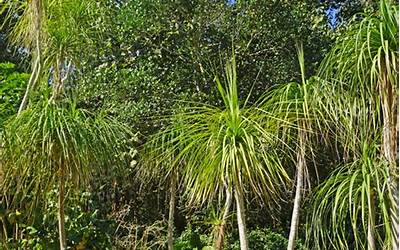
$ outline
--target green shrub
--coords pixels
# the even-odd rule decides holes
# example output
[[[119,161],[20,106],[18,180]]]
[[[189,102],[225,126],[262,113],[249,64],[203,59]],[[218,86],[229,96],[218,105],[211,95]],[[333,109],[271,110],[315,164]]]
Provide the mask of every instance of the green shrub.
[[[287,249],[288,239],[281,234],[273,231],[268,228],[258,228],[249,232],[247,236],[248,236],[249,250],[274,250]],[[236,234],[232,234],[229,238],[230,245],[228,247],[229,250],[240,250],[240,245],[238,237]],[[296,246],[297,250],[304,249],[300,241],[297,241]]]
[[[248,239],[249,241],[249,245],[250,249],[259,250],[269,250],[286,249],[288,241],[285,237],[278,233],[274,232],[269,229],[255,229],[249,233]]]
[[[256,228],[256,229],[249,231],[247,235],[248,236],[249,250],[278,250],[287,248],[288,240],[285,236],[268,228]],[[189,226],[174,242],[174,250],[213,250],[213,240],[211,236],[204,233],[201,227],[194,227]],[[230,250],[239,250],[240,246],[238,233],[236,229],[233,229],[233,231],[227,232],[225,245],[225,249]],[[296,243],[296,250],[305,250],[300,239]]]
[[[91,201],[89,192],[84,192],[77,196],[70,197],[67,202],[66,211],[65,227],[67,238],[67,245],[73,247],[73,249],[112,249],[112,235],[115,230],[113,221],[106,220],[99,214],[97,209],[88,209]],[[27,225],[17,219],[11,219],[20,213],[18,210],[14,211],[10,210],[6,212],[9,224],[14,226],[18,222],[19,231],[22,235],[21,239],[9,238],[7,244],[8,249],[29,249],[38,250],[47,249],[45,250],[59,249],[59,243],[57,211],[57,204],[56,199],[57,195],[57,191],[53,189],[48,195],[46,210],[42,211],[36,210],[35,220],[32,225]],[[2,249],[4,243],[0,243],[0,249]]]
[[[12,115],[16,113],[21,100],[24,93],[25,87],[28,81],[29,74],[23,73],[18,72],[14,64],[10,63],[0,63],[0,126]]]
[[[194,229],[190,226],[175,240],[174,245],[174,250],[202,250],[202,249],[207,247],[207,242],[210,238],[206,235],[200,233],[198,228]]]

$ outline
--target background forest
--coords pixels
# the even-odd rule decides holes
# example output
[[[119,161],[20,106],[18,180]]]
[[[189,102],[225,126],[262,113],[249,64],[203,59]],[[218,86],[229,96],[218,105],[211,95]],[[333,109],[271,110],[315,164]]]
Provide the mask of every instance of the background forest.
[[[2,0],[0,7],[0,249],[166,249],[170,250],[215,249],[369,249],[398,249],[398,69],[398,1],[338,0],[323,1],[301,0],[292,1],[278,0],[243,1],[159,0]]]

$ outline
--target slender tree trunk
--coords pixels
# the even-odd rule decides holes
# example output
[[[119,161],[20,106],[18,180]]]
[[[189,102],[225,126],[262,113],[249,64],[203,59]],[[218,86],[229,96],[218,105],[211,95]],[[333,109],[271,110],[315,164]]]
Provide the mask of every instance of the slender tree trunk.
[[[248,244],[246,234],[246,233],[245,210],[243,192],[237,188],[235,190],[235,196],[237,212],[237,217],[239,233],[240,247],[241,250],[248,250]]]
[[[19,114],[25,109],[27,105],[30,92],[30,91],[33,87],[35,79],[36,79],[38,64],[39,64],[38,62],[39,58],[37,58],[34,63],[33,66],[32,72],[29,79],[24,95],[18,110],[18,114]]]
[[[368,250],[374,250],[376,249],[375,242],[375,208],[374,197],[372,193],[371,193],[368,198],[369,201],[368,201],[370,208],[369,207],[368,222],[368,229],[367,236]]]
[[[41,0],[34,0],[29,4],[33,5],[31,7],[34,14],[35,38],[35,48],[37,52],[33,53],[35,58],[33,64],[32,72],[22,101],[18,110],[18,115],[26,108],[28,101],[30,92],[35,86],[39,78],[41,70],[41,48],[40,44],[41,34],[41,23],[42,7]]]
[[[399,248],[399,240],[400,236],[399,223],[399,186],[398,182],[394,182],[392,188],[392,201],[390,213],[392,234],[392,246],[393,250],[398,250]]]
[[[67,79],[71,70],[72,65],[72,61],[70,61],[66,67],[66,69],[62,64],[63,59],[58,58],[56,61],[56,64],[54,68],[54,83],[55,83],[53,87],[52,94],[49,101],[54,103],[59,96],[61,95],[65,82]],[[62,76],[62,75],[62,70],[64,74],[64,76]]]
[[[0,218],[2,225],[4,237],[1,238],[5,240],[6,243],[8,241],[7,226],[6,228],[5,220],[2,218]]]
[[[291,223],[289,238],[287,250],[295,250],[295,241],[296,241],[299,222],[300,208],[302,196],[303,182],[304,178],[305,160],[304,135],[304,131],[299,131],[299,150],[297,153],[297,170],[296,189],[293,209]]]
[[[397,174],[398,174],[398,169],[396,157],[396,148],[395,134],[390,132],[393,125],[390,124],[390,121],[384,111],[384,120],[383,137],[383,141],[384,155],[387,160],[389,164],[390,170],[390,181],[389,179],[391,200],[390,207],[390,217],[392,233],[392,250],[398,250],[399,248],[399,199],[399,186]]]
[[[232,202],[232,193],[226,185],[226,199],[224,207],[224,212],[222,218],[221,224],[218,229],[216,242],[215,245],[216,250],[222,250],[224,245],[224,239],[226,224],[230,209]]]
[[[65,168],[63,164],[60,166],[59,179],[59,198],[58,203],[59,207],[58,208],[58,216],[59,236],[60,250],[65,250],[66,248],[66,244],[65,223],[65,216],[64,212],[65,202]]]
[[[176,196],[176,192],[177,180],[177,176],[175,172],[173,172],[171,176],[170,189],[170,198],[169,209],[168,228],[168,250],[172,250],[173,249],[173,245],[174,221],[175,206]]]
[[[390,176],[389,185],[390,183],[390,192],[391,200],[390,213],[392,232],[392,246],[393,250],[399,250],[399,203],[399,183],[398,174],[399,170],[398,165],[398,136],[398,109],[398,96],[390,81],[387,76],[387,72],[383,71],[379,80],[380,94],[383,117],[383,130],[382,134],[383,154],[389,164]],[[383,60],[382,65],[385,65]]]

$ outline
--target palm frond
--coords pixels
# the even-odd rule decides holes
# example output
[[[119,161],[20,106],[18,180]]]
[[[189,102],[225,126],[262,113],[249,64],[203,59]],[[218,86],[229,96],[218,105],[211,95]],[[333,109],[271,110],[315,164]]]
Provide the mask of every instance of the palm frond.
[[[238,97],[235,58],[227,63],[225,72],[227,81],[223,83],[216,77],[216,83],[224,103],[222,108],[206,105],[189,105],[185,107],[170,118],[170,125],[152,137],[149,141],[150,154],[152,159],[159,163],[168,162],[170,167],[182,163],[182,182],[185,188],[185,194],[191,203],[201,204],[224,195],[225,191],[224,183],[228,182],[229,184],[242,190],[251,189],[254,194],[269,202],[277,202],[289,179],[281,163],[281,152],[277,147],[279,140],[275,133],[278,129],[274,119],[270,119],[261,109],[255,105],[243,108]]]
[[[9,203],[20,205],[25,202],[26,195],[32,193],[36,194],[35,199],[32,206],[53,186],[57,179],[57,174],[61,165],[65,166],[67,179],[71,184],[80,185],[87,184],[91,176],[102,167],[119,166],[123,163],[120,153],[127,144],[123,142],[131,136],[129,129],[114,119],[100,115],[94,115],[71,104],[53,104],[45,101],[23,111],[20,115],[16,116],[7,123],[3,137],[3,148],[1,152],[1,163],[5,176],[4,180],[0,186],[5,197],[14,198]]]
[[[362,154],[355,160],[338,168],[327,180],[318,187],[313,200],[312,210],[310,215],[308,228],[309,232],[308,245],[314,249],[367,249],[367,245],[368,223],[372,224],[375,237],[384,249],[389,249],[391,244],[391,239],[396,236],[392,234],[391,227],[389,201],[389,173],[385,161],[382,161],[377,154],[377,146],[364,144],[364,148]]]

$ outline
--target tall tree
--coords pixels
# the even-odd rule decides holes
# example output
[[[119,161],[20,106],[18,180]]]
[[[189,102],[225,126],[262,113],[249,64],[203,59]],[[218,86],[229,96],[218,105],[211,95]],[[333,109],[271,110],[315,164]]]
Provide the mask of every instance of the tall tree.
[[[334,243],[343,248],[348,248],[348,234],[341,231],[340,223],[344,223],[345,218],[351,218],[350,222],[356,247],[367,245],[368,249],[375,249],[377,244],[387,247],[391,244],[391,249],[398,249],[398,146],[396,142],[398,137],[398,89],[397,85],[399,69],[398,48],[398,7],[390,1],[381,0],[379,12],[365,16],[361,22],[352,26],[339,40],[322,64],[320,76],[331,82],[330,93],[332,97],[326,104],[327,110],[332,119],[332,128],[344,149],[344,154],[348,167],[342,168],[333,174],[321,188],[320,194],[315,202],[314,212],[316,216],[326,216],[332,213],[329,224],[334,226],[335,236],[328,236],[322,231],[327,225],[315,217],[311,224],[313,228],[317,230],[313,235],[317,243],[321,238],[333,237]],[[384,229],[380,232],[376,226],[377,219],[384,223]],[[345,199],[338,203],[346,193],[351,200]],[[363,219],[361,225],[358,219],[360,210]],[[360,226],[364,229],[361,235],[358,231]],[[357,209],[350,203],[359,204]],[[353,208],[349,210],[341,210],[346,207]],[[320,201],[325,196],[324,204]],[[325,203],[334,200],[332,204]],[[365,214],[369,215],[366,220]],[[384,236],[379,236],[383,232]]]
[[[129,135],[129,130],[117,121],[103,116],[94,116],[68,103],[53,103],[45,100],[27,109],[9,121],[5,128],[3,139],[4,147],[1,152],[1,162],[5,177],[1,185],[3,196],[2,202],[9,206],[14,206],[18,207],[27,203],[32,209],[43,201],[46,194],[54,185],[58,185],[59,204],[58,208],[60,245],[60,249],[66,249],[66,237],[64,225],[65,216],[64,211],[66,189],[72,184],[79,185],[87,184],[90,177],[104,165],[118,163],[118,159],[110,157],[119,153],[121,148],[117,142],[126,139]],[[35,194],[35,199],[31,200],[27,198],[31,193]]]
[[[65,187],[71,177],[76,184],[90,177],[91,173],[88,169],[90,161],[94,162],[102,157],[102,153],[108,153],[115,156],[115,149],[107,150],[115,141],[126,138],[130,131],[116,121],[99,116],[95,118],[74,106],[62,103],[65,86],[70,77],[73,70],[79,64],[77,59],[81,56],[81,49],[90,44],[91,35],[96,32],[94,16],[99,16],[100,10],[96,10],[96,2],[89,0],[84,1],[32,0],[26,6],[23,1],[6,1],[2,9],[8,12],[8,17],[22,13],[12,30],[12,41],[26,48],[32,55],[33,61],[32,74],[19,110],[19,115],[6,126],[5,139],[5,145],[7,149],[2,152],[5,172],[7,177],[1,188],[7,193],[11,189],[21,200],[27,191],[40,187],[46,190],[57,181],[59,188],[58,213],[60,249],[66,249],[65,220],[64,210],[65,202]],[[44,90],[50,81],[51,87],[51,95],[48,100],[36,103],[36,106],[24,111],[33,88],[40,83]],[[50,77],[41,73],[51,71]],[[13,189],[13,182],[17,182],[17,189]],[[58,180],[53,179],[57,172]]]
[[[191,105],[172,117],[180,123],[178,136],[155,150],[162,159],[166,157],[173,158],[175,162],[185,161],[182,177],[186,195],[191,203],[203,204],[216,196],[223,197],[228,200],[231,191],[236,203],[237,217],[241,250],[249,249],[246,234],[245,201],[247,186],[259,197],[269,204],[279,199],[281,192],[289,178],[280,162],[278,150],[274,147],[278,140],[275,133],[277,130],[275,120],[269,118],[256,104],[249,106],[248,99],[241,103],[238,97],[236,67],[234,57],[226,66],[226,86],[217,79],[217,85],[224,104],[223,108],[207,105]],[[161,138],[165,134],[175,130],[176,126],[170,126],[155,135]],[[226,212],[231,205],[227,201]]]
[[[296,45],[302,81],[299,83],[294,82],[283,84],[279,84],[267,91],[263,105],[263,109],[267,114],[277,118],[281,127],[285,129],[285,135],[282,139],[285,143],[293,145],[295,151],[295,155],[288,154],[288,160],[294,162],[296,180],[294,188],[295,192],[293,208],[289,236],[288,249],[292,250],[295,248],[300,216],[300,211],[302,200],[302,196],[308,184],[310,184],[310,177],[308,173],[307,162],[308,160],[306,156],[308,152],[312,153],[312,146],[315,146],[316,140],[312,140],[316,134],[316,128],[320,128],[320,124],[314,124],[318,115],[316,111],[323,103],[323,94],[320,92],[318,84],[321,83],[314,78],[306,79],[306,73],[304,59],[304,53],[302,43]]]

